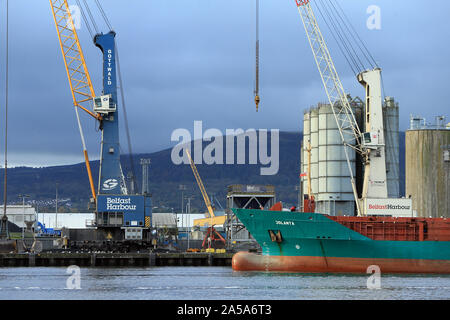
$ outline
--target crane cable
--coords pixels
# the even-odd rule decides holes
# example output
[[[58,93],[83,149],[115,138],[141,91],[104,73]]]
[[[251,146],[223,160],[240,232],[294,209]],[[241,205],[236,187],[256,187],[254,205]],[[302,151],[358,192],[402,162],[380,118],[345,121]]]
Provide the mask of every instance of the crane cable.
[[[127,115],[125,99],[124,93],[122,76],[121,72],[119,54],[117,43],[115,44],[116,50],[117,70],[119,82],[119,86],[123,111],[125,128],[127,138],[129,159],[131,170],[131,182],[133,185],[134,190],[137,190],[137,185],[134,165],[134,161],[133,157],[131,141]]]
[[[358,48],[365,60],[372,69],[379,68],[379,66],[362,38],[361,38],[340,4],[338,0],[320,0],[324,8],[325,6],[323,1],[328,2],[328,6],[329,14],[334,16],[334,19],[338,21],[334,25],[335,30],[339,30],[342,35],[344,35],[345,42],[341,39],[345,45],[346,41],[351,48],[355,56],[352,60],[358,59],[363,69],[358,72],[368,69],[362,62],[352,45],[350,39],[346,35],[346,33],[350,35],[354,43]],[[333,36],[338,45],[342,53],[352,69],[352,71],[356,74],[348,59],[349,59],[345,54],[335,36]],[[381,73],[381,81],[383,101],[386,97],[386,93],[384,83],[383,76]],[[333,32],[325,19],[324,18],[325,22],[333,35],[333,33]],[[318,8],[320,12],[320,8],[318,7]],[[321,12],[322,17],[324,17]]]
[[[359,72],[362,72],[365,68],[364,64],[361,60],[360,55],[356,51],[354,45],[348,35],[348,31],[344,30],[342,20],[342,19],[336,9],[331,0],[320,0],[321,2],[324,1],[326,8],[332,18],[334,22],[334,25],[337,30],[342,36],[344,43],[346,43],[352,53],[357,66],[358,66]]]
[[[346,60],[349,66],[354,74],[357,74],[357,72],[354,66],[350,60],[349,56],[344,51],[344,49],[349,53],[347,47],[343,48],[343,44],[342,46],[341,43],[337,38],[337,35],[336,35],[331,27],[328,23],[328,22],[319,6],[317,6],[317,8],[324,21],[331,33],[337,44],[339,49]]]
[[[317,8],[326,24],[344,57],[355,75],[363,71],[368,69],[367,64],[372,68],[379,67],[372,55],[352,24],[337,0],[319,0],[322,10],[316,2]]]
[[[99,1],[100,0],[95,0],[96,3],[98,8],[102,15],[104,20],[107,25],[109,29],[109,30],[113,30],[113,29],[110,22],[109,21],[109,20]]]
[[[4,218],[8,216],[6,212],[7,210],[7,160],[8,124],[8,102],[9,80],[9,2],[10,1],[6,0],[6,57],[5,78],[6,82],[5,83],[5,138],[4,161],[4,204],[3,208],[4,214]],[[7,219],[3,219],[2,222],[6,222],[6,226],[2,226],[2,230],[6,230],[7,235],[1,235],[8,237],[8,225]]]
[[[83,0],[83,2],[86,8],[88,14],[90,18],[90,20],[93,26],[96,33],[97,34],[99,33],[99,29],[97,25],[90,9],[88,4],[87,4],[86,0]]]
[[[342,22],[352,37],[362,53],[372,68],[378,67],[378,65],[373,56],[368,49],[366,45],[352,24],[342,8],[339,4],[340,3],[336,1],[336,5],[339,9],[346,21],[344,21],[339,13],[339,11],[335,9]],[[334,8],[336,7],[331,3]],[[350,26],[351,30],[348,30]]]
[[[86,16],[83,8],[79,0],[76,0],[78,6],[80,10],[81,14],[86,26],[87,26],[88,31],[92,39],[93,37],[94,39],[94,33],[93,33],[89,23]]]
[[[256,112],[258,112],[259,102],[260,104],[259,87],[259,51],[260,53],[259,46],[259,0],[256,0],[256,70],[255,68],[256,74],[255,79],[254,98],[256,106]]]
[[[335,17],[332,11],[328,8],[323,0],[320,0],[322,7],[321,11],[319,6],[317,6],[323,18],[333,37],[340,47],[339,42],[345,48],[346,53],[343,52],[344,56],[346,56],[352,63],[352,69],[355,74],[360,73],[364,68],[360,60],[359,61],[354,49],[349,42],[344,32],[339,28],[340,24],[335,21]],[[322,15],[322,9],[325,14],[326,15]]]

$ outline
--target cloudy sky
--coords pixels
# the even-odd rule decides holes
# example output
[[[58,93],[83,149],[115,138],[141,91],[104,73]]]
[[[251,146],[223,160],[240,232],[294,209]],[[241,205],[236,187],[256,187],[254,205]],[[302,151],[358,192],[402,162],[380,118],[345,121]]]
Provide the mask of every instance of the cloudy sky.
[[[261,0],[261,101],[260,112],[256,113],[253,101],[255,28],[255,0],[101,0],[116,33],[121,60],[129,124],[134,152],[153,152],[173,145],[170,140],[172,130],[185,128],[193,132],[194,120],[202,120],[204,129],[262,128],[301,131],[303,110],[326,98],[294,0]],[[9,161],[10,165],[26,165],[41,166],[82,162],[81,144],[66,75],[48,0],[10,0],[10,44]],[[400,104],[400,126],[403,131],[409,127],[409,114],[421,115],[431,121],[436,114],[449,116],[448,86],[450,47],[448,40],[450,36],[450,2],[443,0],[420,1],[360,0],[338,0],[382,69],[386,95],[395,97]],[[0,159],[3,164],[5,88],[5,14],[6,0],[0,0],[0,115],[1,122]],[[364,92],[323,24],[323,30],[345,89],[355,96]],[[96,91],[101,92],[101,53],[93,44],[86,27],[82,26],[79,35]],[[98,158],[100,137],[93,120],[84,116],[83,121],[91,159]],[[381,10],[381,30],[369,30],[366,26],[369,5],[377,5]],[[95,11],[102,31],[108,31]],[[126,139],[123,133],[122,150],[127,151]]]

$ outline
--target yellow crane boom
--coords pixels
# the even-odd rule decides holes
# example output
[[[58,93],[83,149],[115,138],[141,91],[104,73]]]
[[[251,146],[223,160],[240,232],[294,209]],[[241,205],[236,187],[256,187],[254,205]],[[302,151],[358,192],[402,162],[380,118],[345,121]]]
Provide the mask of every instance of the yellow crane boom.
[[[49,0],[51,7],[54,20],[65,65],[77,118],[83,146],[83,149],[92,195],[95,200],[96,196],[89,160],[80,121],[78,113],[78,107],[99,121],[102,119],[100,115],[94,113],[88,109],[91,102],[95,96],[95,92],[91,80],[75,27],[67,0]]]
[[[188,150],[185,149],[187,155],[190,161],[190,164],[198,185],[203,197],[206,206],[208,210],[205,214],[206,218],[202,219],[198,219],[194,220],[194,225],[199,226],[203,226],[208,225],[212,226],[225,224],[226,216],[215,216],[210,200],[208,196],[205,188],[196,167],[194,162]]]
[[[51,7],[56,28],[66,69],[70,87],[73,99],[74,105],[80,108],[96,119],[101,120],[100,115],[96,114],[89,110],[87,106],[95,96],[95,93],[87,67],[83,53],[78,37],[67,0],[49,0]]]
[[[185,150],[187,155],[190,161],[190,164],[196,180],[203,197],[206,206],[208,210],[208,213],[206,214],[207,218],[211,217],[215,217],[215,216],[211,203],[204,186],[196,167],[194,162],[188,150],[186,148]]]

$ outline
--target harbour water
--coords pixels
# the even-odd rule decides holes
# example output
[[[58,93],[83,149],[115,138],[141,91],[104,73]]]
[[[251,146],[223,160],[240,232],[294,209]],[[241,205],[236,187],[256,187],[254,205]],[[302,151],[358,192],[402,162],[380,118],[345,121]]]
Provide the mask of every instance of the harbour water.
[[[0,300],[33,300],[37,299],[50,300],[70,300],[74,299],[89,300],[124,300],[128,299],[139,300],[264,300],[308,300],[312,299],[335,300],[409,300],[450,300],[450,275],[381,275],[380,289],[368,289],[367,282],[370,275],[293,274],[288,273],[236,272],[229,267],[159,267],[137,268],[80,268],[79,283],[72,281],[74,275],[65,267],[25,268],[0,268]],[[68,289],[78,283],[80,289]]]

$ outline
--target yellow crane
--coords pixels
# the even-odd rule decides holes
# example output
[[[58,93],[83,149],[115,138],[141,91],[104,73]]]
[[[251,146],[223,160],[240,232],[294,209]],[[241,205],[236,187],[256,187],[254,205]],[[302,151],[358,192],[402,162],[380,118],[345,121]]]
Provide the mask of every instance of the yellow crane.
[[[211,245],[217,241],[220,241],[226,244],[226,240],[220,235],[214,227],[216,225],[223,225],[226,220],[226,216],[215,216],[214,211],[202,181],[196,167],[194,162],[188,150],[185,149],[187,155],[190,161],[190,164],[199,187],[203,197],[208,210],[205,214],[206,218],[194,220],[194,226],[208,226],[207,232],[202,243],[202,248],[205,248],[207,243],[208,250],[215,250],[211,249]]]
[[[215,216],[214,211],[212,206],[208,195],[205,188],[200,176],[193,160],[188,150],[189,149],[185,149],[187,155],[190,161],[190,164],[194,175],[198,185],[201,192],[206,206],[208,211],[205,214],[206,218],[194,220],[194,226],[206,226],[223,225],[226,220],[226,216]]]
[[[49,0],[57,32],[71,91],[79,128],[89,181],[93,198],[96,199],[96,195],[87,151],[83,133],[78,112],[78,107],[99,121],[103,120],[100,114],[96,114],[89,110],[92,100],[95,96],[94,90],[81,47],[67,0]]]

